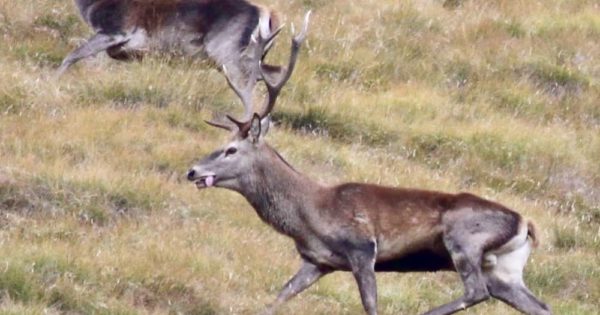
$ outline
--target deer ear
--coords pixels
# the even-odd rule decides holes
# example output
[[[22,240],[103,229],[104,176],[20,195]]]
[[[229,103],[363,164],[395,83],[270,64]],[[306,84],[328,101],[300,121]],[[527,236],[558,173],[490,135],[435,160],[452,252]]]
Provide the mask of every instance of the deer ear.
[[[253,143],[257,143],[259,140],[261,136],[261,131],[262,129],[260,116],[259,115],[255,113],[251,121],[250,132],[250,136]]]

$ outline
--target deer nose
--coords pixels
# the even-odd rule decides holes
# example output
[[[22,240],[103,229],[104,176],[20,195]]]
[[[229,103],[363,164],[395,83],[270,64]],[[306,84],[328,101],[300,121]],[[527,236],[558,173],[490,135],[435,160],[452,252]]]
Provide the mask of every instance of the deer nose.
[[[193,181],[196,174],[196,171],[194,169],[190,169],[187,174],[187,178],[189,181]]]

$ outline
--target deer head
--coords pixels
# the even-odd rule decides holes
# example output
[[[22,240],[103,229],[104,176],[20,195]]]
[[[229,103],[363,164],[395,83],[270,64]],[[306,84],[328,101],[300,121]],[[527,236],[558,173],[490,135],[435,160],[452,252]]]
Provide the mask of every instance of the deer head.
[[[242,121],[228,115],[228,122],[206,122],[210,125],[230,131],[233,135],[229,142],[221,148],[203,158],[200,162],[190,169],[187,175],[188,180],[195,182],[198,188],[220,187],[238,190],[245,177],[251,176],[254,167],[259,161],[264,160],[270,151],[263,139],[268,131],[270,122],[270,114],[273,109],[280,91],[290,78],[296,63],[300,47],[305,39],[307,32],[310,15],[310,10],[305,16],[302,30],[292,39],[290,56],[287,68],[274,82],[272,78],[268,78],[262,70],[261,63],[266,47],[278,31],[265,38],[259,32],[253,36],[247,62],[253,62],[252,72],[249,78],[242,86],[238,86],[230,77],[226,69],[223,69],[229,85],[240,99],[245,109],[245,115]],[[258,79],[262,79],[267,89],[267,93],[262,110],[256,113],[253,104],[253,91]]]

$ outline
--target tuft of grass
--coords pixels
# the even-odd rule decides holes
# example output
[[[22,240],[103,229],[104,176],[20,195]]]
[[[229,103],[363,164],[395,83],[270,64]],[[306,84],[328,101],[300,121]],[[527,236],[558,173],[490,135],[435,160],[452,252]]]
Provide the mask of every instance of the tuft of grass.
[[[579,238],[575,231],[571,229],[561,228],[555,227],[553,233],[553,244],[556,248],[564,250],[569,250],[574,249],[578,246]]]
[[[60,49],[56,49],[56,45],[53,39],[46,38],[42,40],[25,40],[12,47],[12,55],[22,62],[35,64],[36,66],[50,68],[55,68],[59,66],[66,55],[66,50]]]
[[[26,91],[22,88],[18,87],[14,87],[6,90],[0,90],[0,113],[5,115],[10,114],[17,114],[23,112],[27,104],[27,95]]]
[[[575,217],[580,223],[596,227],[596,226],[600,226],[600,208],[594,200],[587,200],[582,194],[570,193],[569,195],[558,198],[559,201],[556,209],[564,213],[569,213]]]
[[[515,169],[521,169],[523,164],[527,164],[527,160],[532,153],[528,152],[524,145],[517,142],[507,142],[497,136],[483,133],[477,133],[465,138],[454,136],[444,133],[435,133],[433,134],[417,134],[409,138],[406,145],[408,156],[417,160],[422,161],[433,167],[437,168],[462,158],[465,159],[480,159],[484,161],[487,169],[493,170],[502,169],[509,172]]]
[[[525,65],[525,71],[534,82],[538,86],[548,93],[554,96],[561,96],[565,93],[579,93],[590,85],[590,80],[585,75],[574,69],[559,65],[552,64],[547,62],[539,61]]]
[[[491,101],[494,107],[517,117],[522,117],[534,120],[537,119],[543,120],[551,110],[548,106],[537,97],[528,91],[510,90],[502,90],[494,93],[495,95],[491,96]]]
[[[40,16],[36,17],[33,22],[33,26],[37,28],[46,28],[45,32],[46,31],[53,32],[55,36],[59,37],[63,42],[67,42],[67,39],[75,34],[78,29],[79,25],[80,19],[77,15],[73,14],[69,14],[65,16],[59,15],[55,13],[47,13]]]
[[[345,82],[353,80],[357,75],[358,70],[356,66],[351,64],[345,64],[324,63],[316,65],[315,74],[321,78],[327,80],[331,82]]]
[[[66,214],[77,215],[82,221],[97,225],[104,225],[124,214],[149,211],[165,203],[165,197],[158,191],[144,192],[126,185],[117,186],[109,188],[102,183],[91,181],[76,182],[38,177],[3,184],[0,188],[0,209],[27,215],[33,215],[45,217],[49,215],[62,215]]]
[[[407,149],[408,157],[425,163],[429,166],[439,168],[442,164],[446,164],[460,157],[463,153],[465,144],[460,138],[455,137],[445,134],[418,134],[409,138],[406,145]]]
[[[40,284],[31,275],[26,269],[28,267],[21,265],[16,265],[8,264],[0,273],[0,290],[9,296],[10,299],[13,300],[26,303],[34,301],[39,299],[42,293],[41,291]]]
[[[501,25],[511,37],[516,38],[524,38],[527,33],[524,26],[520,22],[516,21],[512,20],[514,21],[508,21],[501,24]]]
[[[376,125],[363,123],[356,119],[351,119],[340,114],[330,114],[323,108],[310,107],[303,113],[297,113],[282,111],[273,114],[274,121],[279,121],[293,129],[298,130],[304,133],[329,137],[337,141],[348,143],[363,143],[369,145],[381,146],[390,143],[395,136]]]
[[[217,314],[217,310],[214,305],[204,300],[194,289],[163,276],[159,276],[149,279],[144,279],[138,284],[134,284],[136,298],[141,303],[145,304],[151,308],[155,308],[166,301],[173,301],[165,305],[161,305],[161,307],[169,309],[169,312],[176,313],[206,315],[210,315]]]
[[[193,112],[185,111],[179,108],[180,109],[170,110],[166,115],[162,115],[162,120],[166,121],[168,125],[172,128],[177,129],[184,129],[196,133],[202,132],[206,132],[208,124],[203,120],[199,118],[197,113]]]
[[[143,104],[149,104],[159,108],[166,107],[170,104],[172,97],[168,91],[164,91],[152,86],[145,87],[127,86],[123,83],[115,82],[107,85],[98,87],[97,84],[87,86],[81,93],[78,102],[85,104],[109,103],[116,107],[129,108],[134,108]]]

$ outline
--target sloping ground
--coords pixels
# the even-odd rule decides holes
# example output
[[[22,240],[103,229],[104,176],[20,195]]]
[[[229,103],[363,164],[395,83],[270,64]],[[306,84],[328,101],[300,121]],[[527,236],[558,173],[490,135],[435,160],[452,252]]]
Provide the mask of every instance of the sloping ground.
[[[279,124],[269,135],[269,141],[297,168],[326,183],[358,181],[450,191],[470,191],[500,202],[535,220],[543,243],[532,255],[525,277],[532,290],[552,306],[556,314],[599,314],[600,299],[600,7],[596,1],[423,1],[327,0],[261,1],[279,8],[288,21],[298,21],[308,7],[315,11],[308,42],[293,77],[280,98],[275,117]],[[0,279],[0,314],[65,314],[255,314],[264,307],[300,264],[292,243],[263,224],[241,197],[223,190],[198,191],[182,177],[192,162],[224,142],[227,135],[202,123],[216,111],[241,113],[241,107],[220,74],[203,63],[156,57],[137,63],[116,63],[102,56],[76,66],[57,82],[52,75],[63,57],[90,33],[70,1],[34,0],[14,1],[0,0]],[[381,314],[417,314],[462,294],[461,284],[453,273],[378,275]],[[352,276],[340,273],[329,276],[282,308],[282,314],[358,314],[362,309]],[[464,314],[516,314],[500,302],[487,302]],[[289,33],[284,34],[270,59],[285,59]]]

